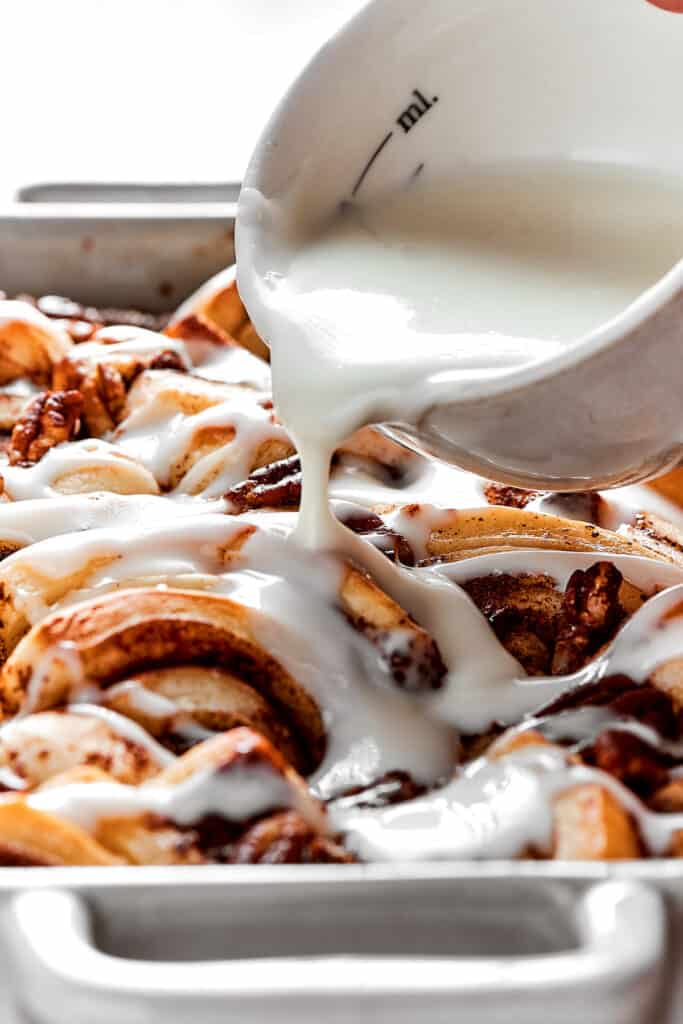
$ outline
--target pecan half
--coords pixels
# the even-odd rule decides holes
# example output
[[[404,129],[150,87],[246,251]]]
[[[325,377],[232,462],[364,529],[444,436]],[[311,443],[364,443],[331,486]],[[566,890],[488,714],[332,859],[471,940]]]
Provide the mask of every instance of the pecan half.
[[[83,399],[82,418],[90,436],[100,436],[113,429],[122,417],[125,405],[126,393],[126,384],[119,370],[113,365],[106,363],[89,365],[83,361],[74,361],[65,358],[53,369],[53,386],[62,388],[67,387],[79,389]]]
[[[175,370],[183,373],[186,369],[179,355],[171,350],[165,349],[146,359],[135,356],[118,357],[97,362],[75,358],[65,358],[54,366],[51,385],[57,389],[72,388],[80,390],[83,397],[83,421],[89,435],[99,437],[112,430],[124,417],[126,398],[129,389],[144,369]]]
[[[10,465],[28,466],[37,463],[49,449],[63,442],[73,439],[79,431],[81,414],[83,407],[83,398],[80,392],[76,390],[42,392],[30,401],[13,429],[8,453]]]
[[[553,674],[567,674],[577,670],[585,663],[587,657],[596,652],[599,647],[611,637],[626,615],[618,597],[623,580],[622,574],[611,563],[602,561],[597,563],[586,571],[578,570],[573,573],[567,586],[563,600],[563,611],[558,627],[554,653],[551,670]]]
[[[233,506],[236,513],[265,508],[273,508],[286,509],[299,507],[301,492],[301,467],[298,455],[293,455],[287,458],[277,461],[256,470],[244,481],[227,492],[225,497]]]
[[[609,562],[599,562],[584,572],[578,569],[572,576],[563,595],[552,578],[542,574],[500,574],[477,577],[464,583],[463,587],[482,613],[486,616],[501,642],[523,666],[529,675],[550,674],[566,674],[579,668],[611,638],[626,614],[619,597],[623,582],[621,574]]]

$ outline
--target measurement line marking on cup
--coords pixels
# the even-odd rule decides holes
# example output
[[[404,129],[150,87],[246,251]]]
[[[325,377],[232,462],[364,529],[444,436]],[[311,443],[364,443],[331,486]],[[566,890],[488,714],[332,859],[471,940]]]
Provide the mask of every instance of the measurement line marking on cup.
[[[385,137],[371,156],[358,179],[352,191],[352,197],[354,197],[360,188],[374,163],[393,136],[394,133],[392,129]]]
[[[412,90],[412,101],[401,113],[395,122],[403,131],[407,135],[419,122],[439,101],[439,97],[435,95],[430,101],[418,88]],[[351,195],[354,199],[374,164],[393,137],[395,132],[393,128],[387,134],[374,151],[365,165],[352,190]],[[425,164],[421,164],[416,173],[419,174]]]

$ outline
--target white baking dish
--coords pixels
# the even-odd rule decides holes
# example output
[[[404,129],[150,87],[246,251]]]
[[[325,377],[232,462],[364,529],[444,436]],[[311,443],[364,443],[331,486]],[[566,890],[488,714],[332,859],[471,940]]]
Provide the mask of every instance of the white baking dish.
[[[683,1019],[683,861],[647,861],[613,865],[519,862],[393,866],[44,869],[0,868],[5,954],[0,960],[0,1020],[49,1024],[175,1024],[220,1022],[376,1022],[548,1024],[673,1024]],[[9,292],[60,293],[100,304],[168,308],[232,258],[233,205],[70,205],[19,204],[0,213],[0,286]]]
[[[683,1010],[683,991],[676,988],[677,932],[683,908],[680,864],[583,865],[491,863],[381,867],[210,867],[167,869],[2,869],[0,883],[6,902],[4,921],[11,983],[31,1021],[41,1024],[146,1022],[163,1024],[272,1021],[293,1023],[390,1021],[397,1024],[475,1021],[479,1024],[571,1024],[639,1024],[678,1021]]]

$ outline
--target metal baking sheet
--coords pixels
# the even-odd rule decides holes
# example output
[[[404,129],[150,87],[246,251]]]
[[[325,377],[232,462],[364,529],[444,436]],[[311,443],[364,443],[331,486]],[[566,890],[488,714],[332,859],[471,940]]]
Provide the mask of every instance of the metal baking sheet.
[[[565,864],[542,862],[463,863],[393,866],[22,869],[0,867],[0,899],[5,957],[0,958],[0,1020],[38,1024],[183,1021],[333,1022],[402,1021],[548,1024],[580,1019],[583,1024],[668,1024],[683,1020],[683,983],[679,966],[683,945],[683,861],[644,861],[625,864]],[[58,293],[96,304],[168,309],[233,259],[234,203],[76,204],[55,201],[17,204],[0,212],[0,286],[9,292]],[[581,949],[586,900],[607,902],[590,927],[607,929],[594,950]],[[623,896],[640,908],[638,921],[623,924],[618,917],[618,890],[603,885],[611,880],[626,887]],[[300,971],[301,987],[275,999],[268,979]],[[236,978],[257,978],[249,989],[228,984],[231,970]],[[359,980],[351,989],[333,981],[351,974]],[[387,978],[384,990],[375,990],[380,967]]]
[[[237,203],[241,186],[237,183],[181,183],[154,183],[82,182],[46,182],[24,186],[17,191],[16,200],[20,203],[63,203],[68,204],[81,203],[133,203],[137,204],[182,203]]]
[[[103,306],[138,307],[154,313],[172,309],[209,277],[234,261],[234,236],[235,202],[167,202],[118,204],[103,202],[18,203],[0,210],[0,288],[11,294],[27,291],[37,294],[72,295],[82,302]]]

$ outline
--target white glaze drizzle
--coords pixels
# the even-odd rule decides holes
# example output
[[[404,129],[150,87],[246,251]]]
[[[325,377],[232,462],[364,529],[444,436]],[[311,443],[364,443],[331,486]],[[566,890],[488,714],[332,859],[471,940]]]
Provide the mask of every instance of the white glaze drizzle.
[[[194,366],[182,340],[171,338],[157,332],[137,327],[113,326],[100,329],[92,341],[79,344],[71,354],[72,358],[78,360],[82,359],[95,364],[110,361],[116,362],[117,357],[146,359],[157,355],[163,351],[173,352],[179,359],[184,369],[189,370]]]
[[[51,355],[55,356],[64,353],[72,347],[72,342],[67,332],[53,320],[43,314],[39,309],[27,302],[19,300],[0,300],[0,331],[18,325],[25,325],[37,332],[44,340]]]
[[[414,701],[393,687],[385,666],[372,647],[350,627],[337,608],[341,566],[337,560],[298,553],[278,531],[287,528],[281,517],[272,533],[261,529],[247,539],[232,571],[224,571],[223,548],[250,523],[250,517],[204,516],[179,519],[168,525],[142,528],[133,537],[130,530],[96,530],[45,541],[9,557],[0,571],[0,576],[11,579],[16,566],[35,567],[54,579],[94,566],[85,591],[81,589],[54,607],[41,600],[40,592],[25,590],[20,572],[14,585],[14,602],[36,623],[52,608],[85,598],[112,587],[139,581],[193,585],[197,580],[253,610],[254,632],[262,645],[289,670],[320,706],[328,732],[326,757],[313,781],[324,796],[350,786],[369,784],[376,776],[403,766],[423,782],[433,782],[449,774],[456,750],[450,729],[424,715],[416,715]],[[36,666],[27,699],[29,709],[50,665]],[[112,559],[102,568],[97,560],[105,555]],[[55,647],[50,656],[64,658],[64,652]]]
[[[284,777],[264,767],[253,766],[225,771],[203,770],[174,785],[147,784],[131,786],[113,782],[74,783],[38,791],[27,797],[28,804],[38,810],[57,815],[88,829],[94,828],[100,818],[121,815],[153,814],[182,826],[192,825],[209,815],[216,814],[230,821],[239,822],[281,807],[294,807],[306,815],[308,805]],[[321,816],[315,815],[315,827],[321,827]]]
[[[122,450],[104,440],[89,439],[62,443],[50,449],[39,462],[27,467],[21,466],[0,465],[0,472],[3,478],[7,495],[14,501],[50,497],[60,493],[81,492],[88,490],[105,490],[106,486],[97,474],[112,474],[105,478],[110,484],[110,489],[126,494],[158,494],[158,487],[155,479],[140,463],[131,458]],[[83,479],[83,473],[92,474],[92,481],[86,483]]]
[[[22,547],[60,535],[110,527],[134,529],[147,523],[158,523],[189,515],[187,505],[181,501],[168,501],[165,497],[150,495],[120,495],[113,492],[93,492],[85,494],[64,495],[0,504],[0,540]],[[227,506],[222,500],[192,503],[192,515],[199,515],[223,512]]]
[[[665,853],[675,833],[683,827],[683,814],[659,814],[649,811],[637,797],[605,772],[568,762],[566,753],[558,748],[540,746],[517,751],[495,760],[481,758],[465,768],[451,783],[434,792],[405,803],[377,810],[330,808],[331,825],[344,833],[347,845],[365,860],[385,860],[514,858],[531,845],[549,854],[552,843],[554,798],[577,784],[594,783],[608,790],[634,818],[649,850],[658,856]]]
[[[502,751],[512,739],[530,731],[537,732],[552,742],[570,743],[572,751],[592,744],[603,731],[627,733],[637,738],[664,756],[677,760],[683,759],[683,742],[666,740],[654,728],[619,714],[604,706],[586,706],[575,709],[553,713],[546,716],[526,718],[519,726],[508,729],[488,748],[487,755]]]
[[[230,398],[190,415],[169,410],[167,403],[146,402],[140,409],[134,410],[115,432],[114,437],[118,448],[149,470],[163,488],[169,485],[169,473],[189,456],[202,433],[213,429],[234,430],[234,437],[204,454],[184,473],[175,494],[201,494],[206,498],[220,497],[226,490],[245,479],[250,473],[254,457],[261,445],[268,441],[277,441],[286,446],[290,443],[286,431],[272,420],[272,412],[258,403],[258,393],[236,389]]]
[[[39,388],[29,380],[25,378],[21,378],[0,386],[0,396],[14,397],[28,400],[40,392]]]
[[[171,764],[176,760],[176,756],[155,740],[146,730],[133,720],[110,709],[97,704],[85,703],[70,703],[68,708],[69,713],[100,720],[113,732],[128,742],[144,748],[160,766],[166,766]],[[0,740],[4,730],[0,729]]]
[[[215,735],[214,731],[199,725],[190,713],[180,709],[174,701],[147,688],[134,680],[127,680],[108,687],[105,692],[98,692],[99,699],[106,703],[111,703],[119,697],[124,697],[127,705],[139,713],[162,721],[168,729],[191,744],[200,742]]]

